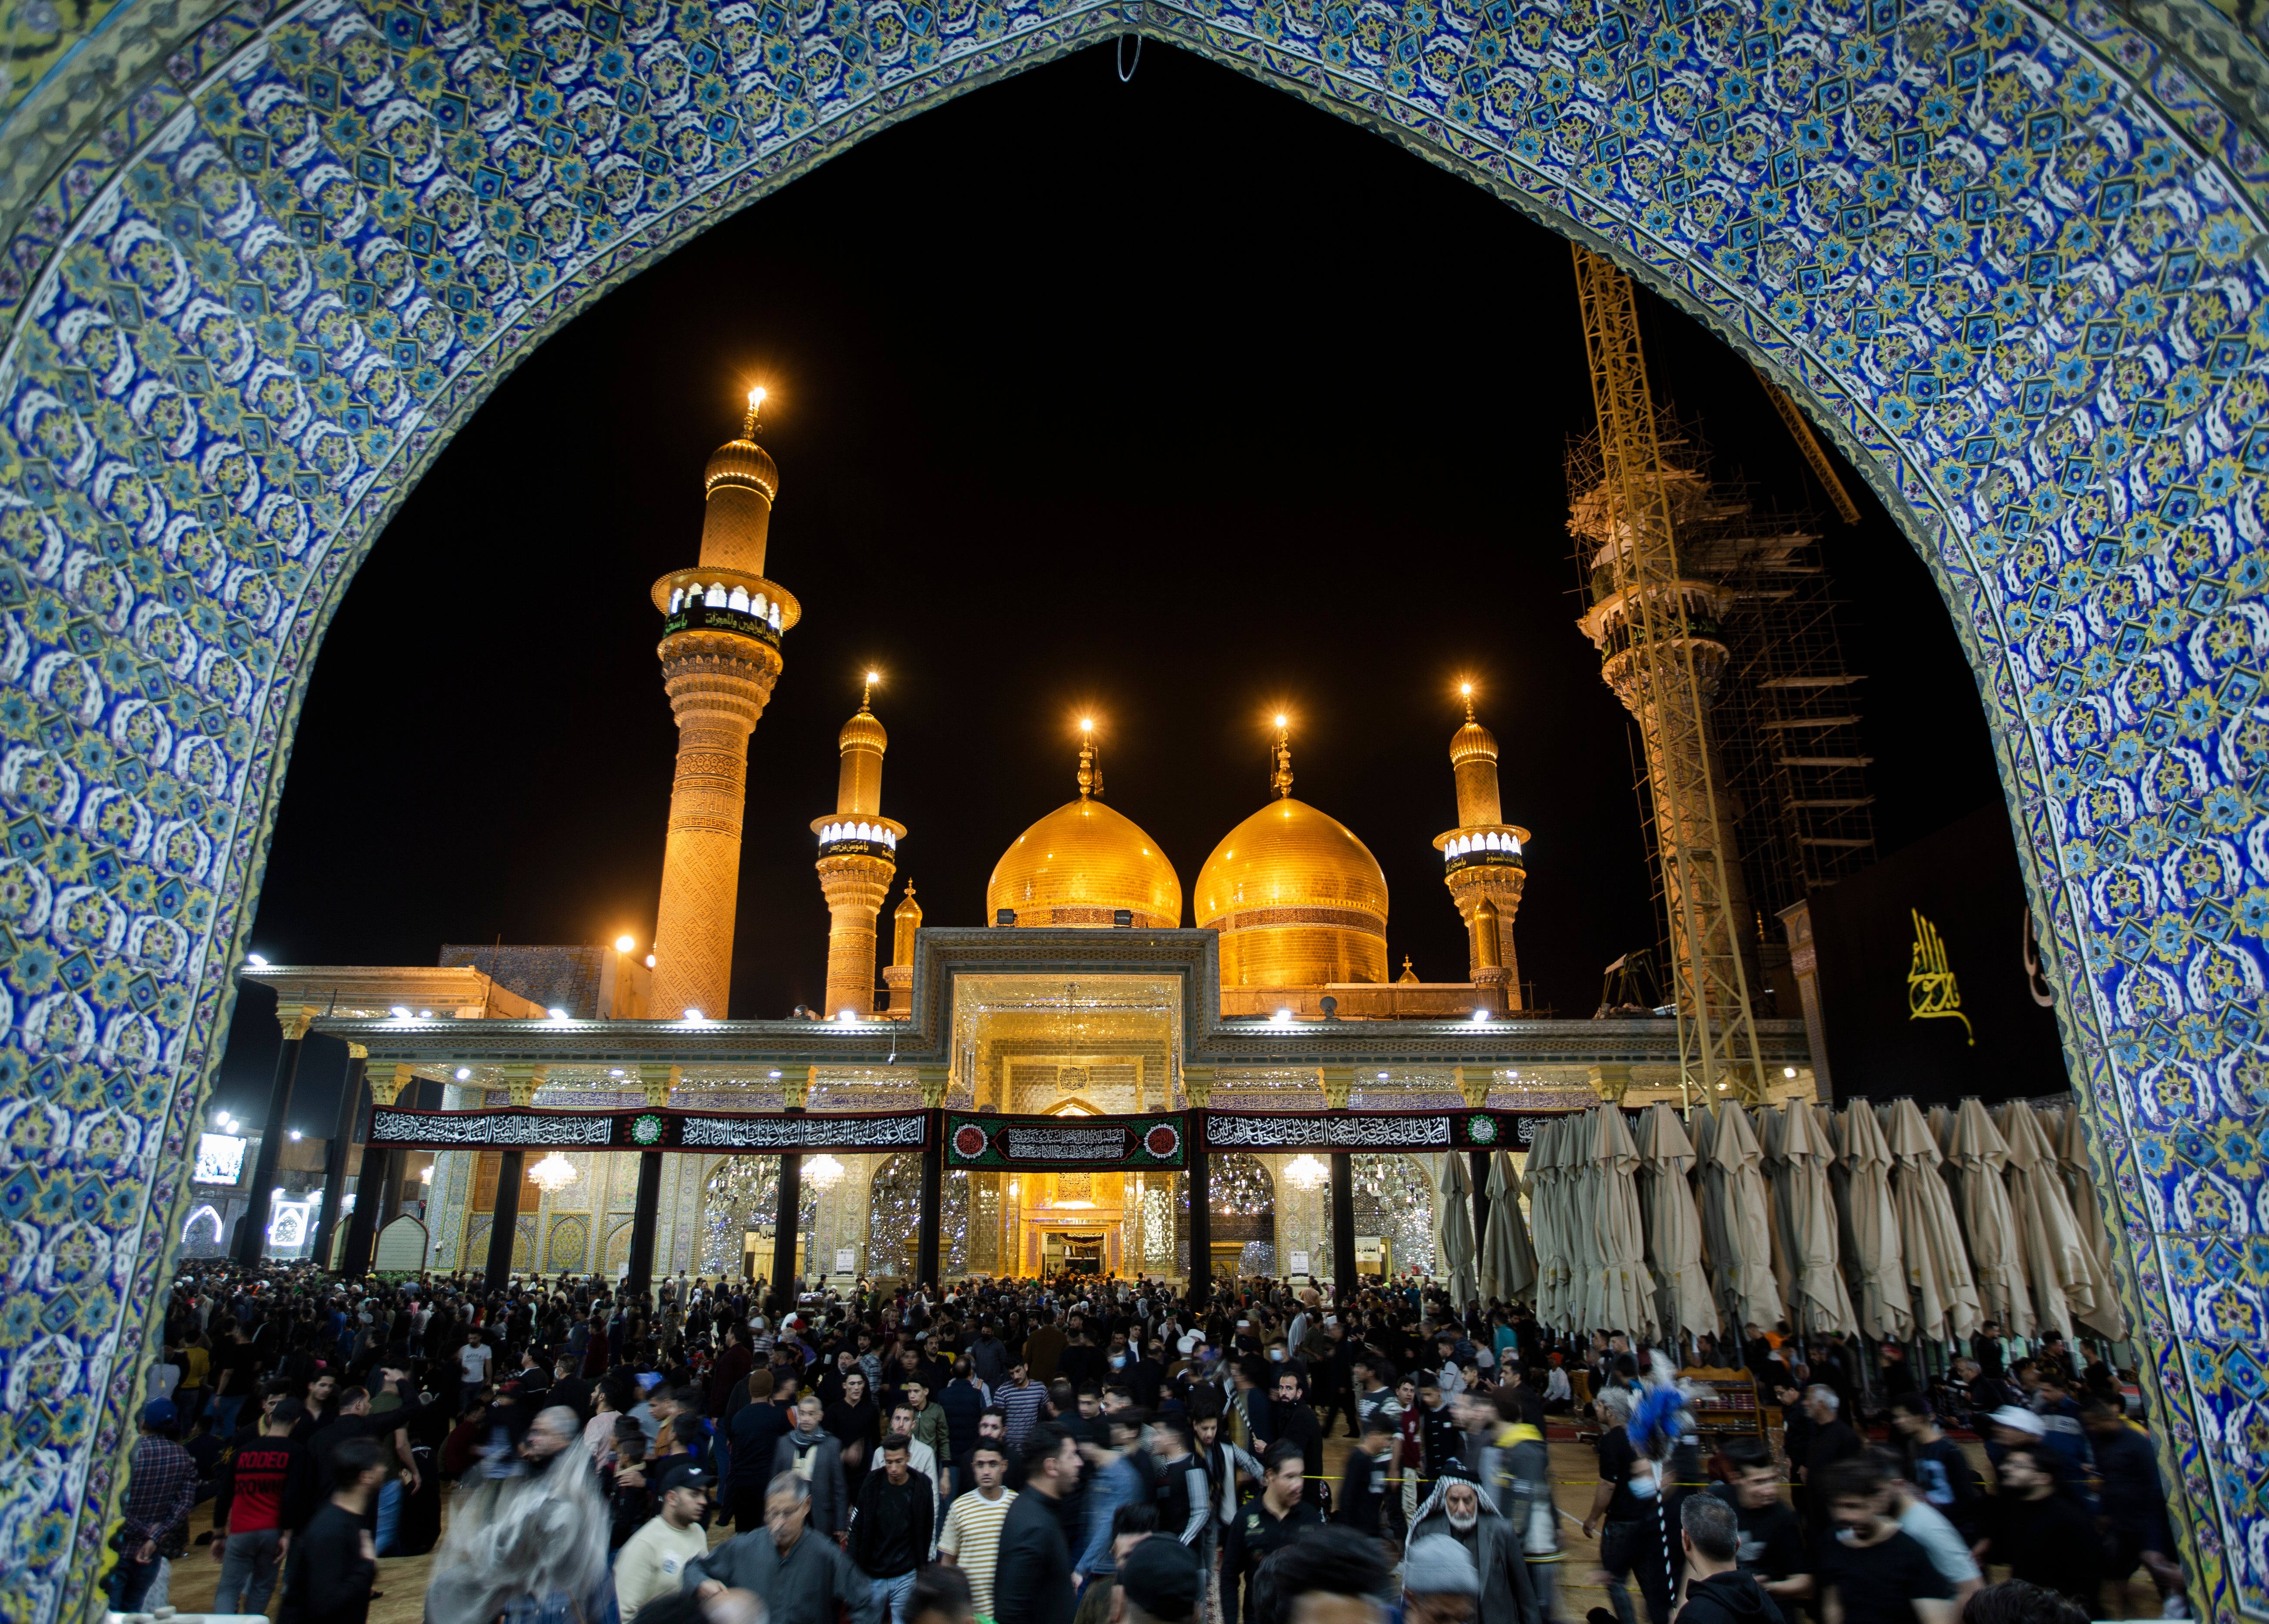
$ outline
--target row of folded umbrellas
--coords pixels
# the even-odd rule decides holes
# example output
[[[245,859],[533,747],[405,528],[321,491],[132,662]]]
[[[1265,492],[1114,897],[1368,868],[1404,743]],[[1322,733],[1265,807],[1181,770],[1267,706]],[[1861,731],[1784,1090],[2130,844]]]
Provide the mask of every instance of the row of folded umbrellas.
[[[2126,1332],[2078,1111],[2069,1104],[1920,1107],[1905,1098],[1881,1104],[1854,1099],[1838,1111],[1796,1101],[1778,1108],[1699,1107],[1688,1118],[1662,1103],[1641,1114],[1635,1135],[1622,1110],[1608,1105],[1550,1121],[1536,1133],[1523,1174],[1506,1152],[1490,1156],[1487,1228],[1476,1246],[1467,1157],[1446,1157],[1441,1238],[1453,1297],[1527,1302],[1543,1325],[1565,1332],[1621,1329],[1661,1341],[1707,1332],[1741,1340],[1747,1325],[1895,1340],[1967,1339],[1989,1319],[2012,1335],[2095,1333],[2117,1341]]]

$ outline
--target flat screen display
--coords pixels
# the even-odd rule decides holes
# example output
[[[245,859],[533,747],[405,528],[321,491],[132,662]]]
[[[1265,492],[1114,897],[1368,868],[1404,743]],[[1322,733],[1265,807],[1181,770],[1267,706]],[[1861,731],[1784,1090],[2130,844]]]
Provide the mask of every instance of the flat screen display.
[[[195,1164],[194,1179],[200,1184],[234,1185],[240,1180],[248,1140],[244,1137],[206,1132],[200,1134]]]

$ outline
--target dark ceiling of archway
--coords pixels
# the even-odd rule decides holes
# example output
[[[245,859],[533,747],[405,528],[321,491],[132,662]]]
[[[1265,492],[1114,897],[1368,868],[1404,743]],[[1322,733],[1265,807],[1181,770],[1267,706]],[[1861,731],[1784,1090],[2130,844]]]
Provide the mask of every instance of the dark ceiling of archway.
[[[732,1014],[776,1016],[821,993],[826,928],[808,822],[833,808],[836,734],[868,661],[889,674],[876,705],[891,734],[883,809],[912,828],[899,855],[933,925],[981,923],[986,877],[1018,830],[1074,793],[1069,720],[1086,705],[1105,721],[1108,799],[1158,838],[1188,889],[1217,839],[1268,796],[1263,715],[1280,702],[1295,712],[1297,794],[1348,823],[1379,857],[1393,891],[1390,949],[1428,978],[1462,978],[1465,946],[1430,839],[1455,821],[1446,757],[1456,675],[1471,672],[1504,750],[1504,816],[1534,830],[1517,947],[1534,997],[1566,1015],[1591,1012],[1608,960],[1655,940],[1624,720],[1574,622],[1562,457],[1592,417],[1566,246],[1500,203],[1360,129],[1156,43],[1123,85],[1106,50],[1090,51],[901,124],[713,231],[587,313],[502,385],[400,511],[345,599],[315,667],[277,828],[253,945],[278,963],[432,963],[441,941],[588,942],[651,933],[675,740],[654,660],[653,578],[698,560],[702,459],[733,430],[748,380],[775,391],[765,438],[783,471],[768,571],[806,607],[752,750]],[[1893,852],[1999,794],[1976,691],[1925,570],[1869,497],[1861,527],[1828,531],[1849,658],[1865,686],[1880,851]],[[1745,474],[1781,506],[1827,507],[1746,365],[1684,316],[1648,299],[1654,387],[1702,422],[1722,475]],[[276,1045],[268,998],[239,1008],[218,1097],[240,1112],[260,1110]],[[310,1052],[293,1121],[328,1133],[343,1049]]]

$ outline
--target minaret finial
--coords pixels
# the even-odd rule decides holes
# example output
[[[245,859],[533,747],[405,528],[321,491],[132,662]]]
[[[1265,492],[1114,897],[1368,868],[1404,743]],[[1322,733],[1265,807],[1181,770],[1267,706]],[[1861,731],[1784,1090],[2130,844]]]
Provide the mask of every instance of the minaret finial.
[[[870,669],[865,672],[861,710],[864,712],[870,711],[871,689],[882,680],[880,672]]]
[[[1270,786],[1282,798],[1289,798],[1293,780],[1289,744],[1289,717],[1279,712],[1273,718],[1277,730],[1272,750],[1273,770]]]
[[[1475,720],[1473,699],[1473,684],[1468,682],[1460,683],[1460,692],[1465,702],[1467,719],[1469,723]]]
[[[741,438],[753,441],[760,428],[759,415],[761,404],[767,393],[762,386],[754,386],[750,389],[747,398],[747,408]]]
[[[1082,737],[1076,784],[1083,801],[1100,794],[1101,785],[1092,718],[1081,718],[1080,725]]]

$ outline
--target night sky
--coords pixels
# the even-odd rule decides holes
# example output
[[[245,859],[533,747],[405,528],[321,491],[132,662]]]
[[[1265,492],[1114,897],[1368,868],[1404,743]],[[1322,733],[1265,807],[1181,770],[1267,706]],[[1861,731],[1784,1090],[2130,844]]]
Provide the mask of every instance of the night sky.
[[[271,848],[253,947],[277,963],[434,963],[441,942],[650,941],[676,739],[656,666],[653,579],[698,560],[705,456],[735,431],[749,383],[770,388],[764,439],[783,473],[766,572],[803,603],[779,687],[753,740],[731,1015],[777,1017],[822,993],[826,925],[809,821],[833,809],[837,735],[869,662],[887,674],[876,706],[891,735],[883,809],[911,828],[898,855],[932,925],[979,925],[991,867],[1024,826],[1074,795],[1075,717],[1100,719],[1108,801],[1157,837],[1189,890],[1216,842],[1268,798],[1267,713],[1293,713],[1296,794],[1346,822],[1378,855],[1391,885],[1390,956],[1430,980],[1463,978],[1465,941],[1429,841],[1456,821],[1446,749],[1465,674],[1502,746],[1504,816],[1534,831],[1516,938],[1523,978],[1561,1015],[1589,1015],[1608,961],[1655,941],[1624,717],[1579,631],[1563,462],[1593,418],[1566,243],[1477,188],[1330,114],[1153,41],[1124,85],[1105,47],[976,92],[880,135],[709,233],[606,299],[528,358],[455,438],[390,525],[345,597],[316,663]],[[1924,565],[1854,476],[1864,522],[1841,527],[1745,363],[1689,318],[1647,295],[1646,336],[1655,393],[1702,423],[1719,477],[1747,476],[1766,503],[1820,513],[1867,723],[1879,851],[1892,853],[1999,796],[1975,687]],[[258,1118],[277,1049],[270,997],[255,990],[239,1004],[217,1099]],[[309,1045],[292,1124],[329,1133],[344,1046]]]

